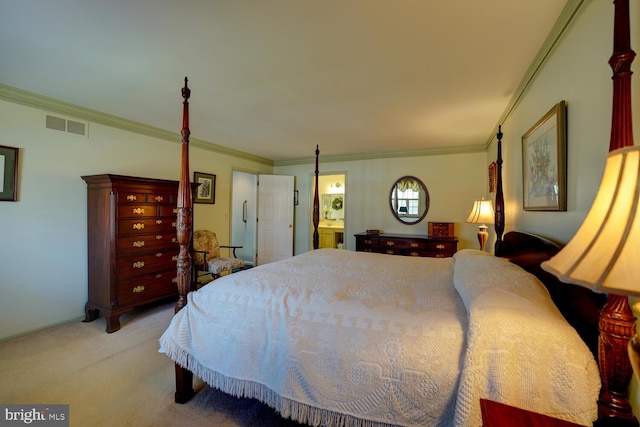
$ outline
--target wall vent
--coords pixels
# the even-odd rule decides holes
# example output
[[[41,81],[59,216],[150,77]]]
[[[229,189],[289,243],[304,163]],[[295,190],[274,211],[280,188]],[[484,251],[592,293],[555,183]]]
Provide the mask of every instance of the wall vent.
[[[50,129],[69,133],[86,137],[88,128],[88,122],[84,122],[51,115],[47,113],[45,120],[46,129]]]

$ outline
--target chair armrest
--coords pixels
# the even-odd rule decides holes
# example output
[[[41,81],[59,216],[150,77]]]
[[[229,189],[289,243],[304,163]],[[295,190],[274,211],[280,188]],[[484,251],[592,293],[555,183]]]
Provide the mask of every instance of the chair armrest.
[[[221,245],[218,247],[223,248],[227,248],[232,249],[233,257],[236,258],[237,258],[236,251],[236,249],[241,248],[243,248],[243,246],[229,246]]]
[[[202,271],[208,271],[208,269],[207,264],[208,266],[207,259],[207,251],[196,250],[192,250],[192,252],[197,253],[199,253],[203,255],[203,260]]]

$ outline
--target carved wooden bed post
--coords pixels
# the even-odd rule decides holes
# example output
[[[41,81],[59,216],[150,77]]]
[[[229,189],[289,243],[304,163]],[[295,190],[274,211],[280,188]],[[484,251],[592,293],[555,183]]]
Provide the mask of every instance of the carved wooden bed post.
[[[505,223],[504,206],[504,202],[502,178],[502,165],[503,161],[502,156],[502,140],[503,134],[501,131],[501,127],[500,125],[497,134],[497,158],[496,162],[497,168],[497,175],[495,207],[494,227],[496,234],[496,239],[494,253],[495,256],[499,257],[503,257],[502,239]]]
[[[627,343],[635,332],[635,319],[629,306],[627,296],[609,294],[607,302],[601,311],[599,323],[600,332],[598,354],[598,361],[603,384],[598,403],[599,420],[604,421],[612,417],[626,419],[637,426],[637,422],[628,399],[628,386],[633,373],[627,353]],[[629,0],[614,0],[615,9],[613,54],[608,62],[613,70],[613,99],[612,122],[609,151],[633,145],[631,97],[631,64],[636,56],[630,45]]]
[[[313,224],[314,228],[313,235],[313,250],[318,249],[319,245],[319,234],[318,230],[319,218],[319,197],[318,193],[319,161],[319,146],[317,145],[315,153],[315,182],[313,208]]]
[[[186,305],[186,296],[191,289],[192,279],[192,264],[190,247],[192,235],[193,210],[192,201],[192,191],[189,168],[189,104],[190,90],[187,85],[188,80],[185,76],[185,84],[181,91],[183,99],[183,122],[181,132],[182,137],[181,150],[181,162],[177,206],[177,238],[180,248],[177,265],[178,292],[179,296],[175,311],[176,313]],[[194,395],[193,384],[193,373],[175,364],[176,384],[175,402],[182,403],[187,401]]]
[[[193,216],[192,207],[192,193],[190,181],[189,162],[189,138],[190,134],[189,125],[189,105],[188,100],[190,96],[190,90],[187,85],[188,80],[185,76],[185,84],[182,89],[183,105],[183,122],[181,132],[182,138],[181,149],[181,162],[177,206],[177,238],[180,249],[177,265],[177,273],[179,297],[175,311],[179,311],[186,303],[186,298],[187,294],[190,290],[192,281],[192,267],[190,249],[190,243],[192,235],[192,220]]]

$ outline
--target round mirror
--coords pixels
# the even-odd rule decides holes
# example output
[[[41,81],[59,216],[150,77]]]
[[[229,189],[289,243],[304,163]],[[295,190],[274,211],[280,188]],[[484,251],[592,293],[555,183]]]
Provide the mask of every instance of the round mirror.
[[[426,215],[429,208],[429,195],[426,187],[420,179],[412,176],[403,176],[394,183],[391,189],[389,197],[389,202],[391,210],[396,219],[405,224],[418,224]]]

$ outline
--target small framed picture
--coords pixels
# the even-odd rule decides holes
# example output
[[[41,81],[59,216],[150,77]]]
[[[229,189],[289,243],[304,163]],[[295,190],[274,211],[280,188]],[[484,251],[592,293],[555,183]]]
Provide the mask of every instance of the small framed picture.
[[[18,166],[18,161],[19,149],[17,148],[0,145],[0,201],[17,201],[17,188]]]
[[[215,197],[216,175],[199,172],[194,172],[194,181],[198,186],[195,194],[194,203],[202,203],[215,204]]]
[[[523,207],[525,211],[566,211],[567,207],[566,180],[566,147],[567,143],[566,128],[566,101],[561,101],[552,108],[531,128],[522,136]]]

